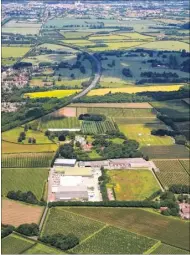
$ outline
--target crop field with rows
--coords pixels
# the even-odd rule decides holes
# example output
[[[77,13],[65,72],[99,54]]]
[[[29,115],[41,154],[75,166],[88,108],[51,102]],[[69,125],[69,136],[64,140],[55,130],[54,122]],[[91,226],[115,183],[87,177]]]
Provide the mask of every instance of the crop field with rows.
[[[37,198],[39,200],[42,198],[45,181],[48,179],[48,171],[50,171],[46,168],[3,168],[2,171],[2,195],[6,196],[9,191],[17,191],[19,190],[23,192],[31,191]]]
[[[108,131],[113,131],[117,129],[117,127],[115,123],[110,119],[111,120],[99,121],[84,121],[83,120],[81,129],[84,134],[104,134]]]
[[[116,117],[133,118],[145,117],[148,118],[155,118],[155,111],[152,109],[132,109],[114,108],[98,108],[90,107],[86,108],[80,107],[82,108],[77,108],[77,116],[81,115],[79,114],[89,113],[98,114],[102,114],[106,116],[112,117]]]
[[[180,160],[180,162],[188,173],[190,174],[190,161],[188,160]]]
[[[157,242],[159,241],[152,239],[129,232],[128,231],[111,226],[107,226],[87,240],[77,246],[72,250],[74,253],[81,254],[91,254],[89,253],[98,254],[141,254],[152,246]]]
[[[90,218],[93,220],[97,220],[110,225],[124,229],[128,231],[153,238],[182,249],[189,250],[189,240],[190,236],[189,229],[189,225],[184,221],[175,219],[172,217],[168,217],[158,214],[153,211],[144,209],[136,208],[110,208],[82,207],[71,207],[67,209],[67,210],[76,214],[85,216]],[[183,235],[176,235],[176,229],[178,229],[179,233],[183,233]],[[134,252],[136,254],[140,252]],[[118,253],[117,251],[114,253]]]
[[[160,146],[145,146],[141,148],[141,152],[142,151],[144,155],[148,155],[151,159],[188,159],[189,157],[189,153],[188,149],[184,146],[183,145],[179,145],[175,144],[176,145],[172,145],[166,146],[168,145]]]
[[[22,237],[15,234],[12,234],[2,239],[2,254],[19,254],[23,252],[28,248],[29,248],[34,245],[34,241],[23,238]]]
[[[187,173],[181,164],[178,160],[155,160],[154,162],[157,167],[159,168],[160,172],[155,172],[156,175],[160,181],[163,186],[163,187],[167,188],[172,185],[175,184],[180,184],[189,185],[189,177]]]
[[[80,128],[80,121],[75,117],[71,117],[67,118],[61,117],[55,118],[51,116],[48,117],[50,118],[47,118],[45,117],[40,120],[38,127],[38,129],[43,130],[47,130],[49,128]]]
[[[162,243],[159,247],[158,247],[152,252],[150,253],[153,254],[188,254],[190,253],[186,250],[184,250],[177,248],[176,247],[165,244]]]
[[[36,243],[35,245],[30,248],[26,251],[25,250],[25,254],[62,254],[61,250],[56,249],[52,247],[45,245],[41,243]]]
[[[49,167],[53,158],[54,154],[54,153],[49,152],[51,153],[25,153],[19,154],[21,153],[6,154],[2,154],[2,167],[5,168],[18,168],[37,167]]]
[[[96,221],[89,219],[86,217],[81,216],[71,213],[60,208],[51,208],[49,211],[44,227],[42,231],[42,235],[49,235],[59,233],[67,235],[67,234],[72,233],[80,239],[80,241],[85,239],[86,238],[90,235],[102,228],[105,224],[104,223],[100,223]]]

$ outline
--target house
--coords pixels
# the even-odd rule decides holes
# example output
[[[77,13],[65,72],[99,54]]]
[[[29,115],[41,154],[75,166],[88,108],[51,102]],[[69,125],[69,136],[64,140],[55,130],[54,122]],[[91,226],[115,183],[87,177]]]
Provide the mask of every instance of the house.
[[[76,163],[76,159],[69,159],[57,158],[54,163],[54,166],[65,166],[74,167]]]
[[[190,204],[185,203],[181,203],[179,204],[180,210],[180,216],[184,219],[190,219]]]

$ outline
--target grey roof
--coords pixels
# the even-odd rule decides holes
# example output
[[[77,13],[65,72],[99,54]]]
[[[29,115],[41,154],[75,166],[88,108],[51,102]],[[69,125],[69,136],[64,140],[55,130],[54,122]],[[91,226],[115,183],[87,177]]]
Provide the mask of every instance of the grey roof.
[[[82,192],[87,191],[87,187],[83,185],[75,186],[61,186],[61,184],[58,188],[58,193],[63,192]]]
[[[55,195],[56,200],[64,200],[79,199],[88,199],[88,192],[86,191],[63,191],[61,192],[57,192]]]

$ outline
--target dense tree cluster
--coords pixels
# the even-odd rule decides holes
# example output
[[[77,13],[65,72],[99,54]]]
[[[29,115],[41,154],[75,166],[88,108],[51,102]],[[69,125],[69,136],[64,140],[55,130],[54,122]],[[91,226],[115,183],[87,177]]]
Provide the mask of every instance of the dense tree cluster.
[[[22,192],[19,190],[17,191],[10,191],[7,193],[7,197],[10,199],[22,201],[28,203],[42,205],[42,206],[46,205],[46,202],[42,201],[38,201],[35,195],[30,191],[26,192]]]
[[[3,238],[7,236],[12,233],[15,229],[15,227],[11,225],[2,225],[1,232],[1,238]]]
[[[78,118],[79,120],[94,121],[103,121],[107,118],[103,115],[91,114],[80,114]]]
[[[74,247],[79,244],[79,239],[73,234],[69,234],[65,236],[66,235],[60,234],[58,232],[58,234],[43,236],[39,238],[40,241],[51,245],[64,251],[65,251]]]
[[[165,207],[169,207],[168,208],[167,210],[163,210],[161,213],[166,216],[179,216],[179,206],[176,200],[174,193],[173,193],[170,191],[165,191],[167,192],[163,192],[160,196],[160,200],[161,200],[160,202],[161,206]]]
[[[133,77],[131,70],[129,68],[125,68],[122,70],[122,74],[126,77]]]
[[[65,145],[61,145],[59,149],[59,152],[60,156],[63,156],[61,157],[66,158],[71,159],[76,158],[76,154],[72,145],[70,144],[63,144]]]
[[[23,224],[16,228],[16,232],[17,232],[24,235],[29,236],[38,236],[39,232],[39,226],[37,224],[33,223],[29,224]]]
[[[105,201],[109,201],[108,197],[106,184],[109,183],[110,179],[108,175],[107,174],[106,170],[102,167],[101,170],[102,175],[98,178],[99,183],[102,196],[104,202]]]
[[[177,194],[190,194],[190,184],[189,186],[180,184],[178,184],[170,186],[169,191],[170,191]]]

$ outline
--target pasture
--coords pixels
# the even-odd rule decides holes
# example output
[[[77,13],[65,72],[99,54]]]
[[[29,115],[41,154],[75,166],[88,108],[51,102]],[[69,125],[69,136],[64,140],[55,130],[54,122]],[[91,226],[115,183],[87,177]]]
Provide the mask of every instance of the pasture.
[[[172,85],[170,86],[144,86],[136,87],[136,86],[121,88],[109,88],[95,89],[91,90],[88,94],[88,96],[92,96],[99,95],[99,96],[107,94],[111,92],[112,94],[117,93],[127,93],[129,94],[142,92],[151,91],[175,91],[179,90],[179,88],[183,85]]]
[[[78,31],[63,31],[65,30],[59,32],[64,36],[65,39],[82,39],[89,36],[91,33],[92,32]]]
[[[83,121],[82,123],[81,130],[83,134],[104,134],[109,131],[113,131],[117,130],[117,128],[114,122],[110,119],[109,120],[101,121]]]
[[[43,194],[44,185],[48,178],[48,172],[49,170],[45,168],[3,168],[2,171],[2,195],[6,196],[9,191],[17,191],[19,190],[23,192],[31,191],[37,198],[39,200],[42,198]]]
[[[175,145],[171,145],[167,146],[166,145],[162,146],[145,146],[141,148],[141,152],[142,151],[144,155],[148,155],[150,159],[189,159],[189,151],[185,146],[181,145],[173,144]]]
[[[71,250],[75,253],[80,254],[142,254],[143,252],[144,251],[148,249],[158,241],[146,237],[134,234],[122,229],[116,228],[111,226],[107,226],[100,231],[77,246],[73,249]]]
[[[32,152],[36,153],[39,152],[55,152],[57,150],[58,146],[57,144],[45,144],[41,145],[29,144],[20,144],[14,143],[3,141],[2,142],[2,153],[16,153],[27,152],[25,153]]]
[[[188,254],[190,253],[186,250],[180,249],[173,246],[168,245],[163,243],[161,243],[159,247],[157,247],[153,252],[152,250],[151,254]]]
[[[118,124],[119,130],[125,134],[128,139],[133,139],[137,141],[138,141],[141,146],[161,145],[171,145],[174,143],[171,137],[167,136],[155,136],[151,134],[151,130],[159,128],[165,128],[167,127],[163,124],[153,123],[148,123],[144,124]]]
[[[75,207],[71,207],[67,208],[68,212],[73,212],[79,215],[83,215],[92,219],[97,220],[110,225],[124,229],[128,231],[160,240],[167,244],[172,245],[179,248],[189,250],[189,241],[190,237],[189,228],[189,223],[170,217],[163,216],[159,214],[145,210],[136,208],[105,208]],[[181,233],[184,235],[176,235],[176,228]]]
[[[68,97],[72,95],[76,94],[81,91],[80,90],[76,90],[75,89],[71,90],[55,90],[40,92],[25,93],[24,96],[26,98],[53,98],[53,97],[57,98],[61,98]]]
[[[2,254],[19,254],[24,252],[35,244],[35,242],[31,240],[24,238],[16,234],[12,234],[2,239],[1,248],[3,249],[1,250]]]
[[[25,254],[63,254],[63,252],[60,252],[62,251],[54,248],[41,243],[36,243],[36,244],[27,250],[26,249]]]
[[[6,154],[2,154],[2,167],[5,168],[23,168],[46,167],[50,167],[52,159],[53,159],[54,153],[50,152],[46,152],[48,153],[25,153],[19,154],[21,153],[15,153],[11,154],[11,153]]]
[[[37,130],[28,129],[25,133],[26,134],[26,138],[20,143],[18,144],[32,144],[28,142],[29,140],[29,138],[34,138],[36,139],[36,143],[34,144],[52,144],[52,143],[44,133]],[[9,142],[19,143],[18,142],[18,137],[19,137],[21,132],[24,132],[24,128],[22,127],[18,127],[4,132],[2,134],[2,140]]]
[[[42,206],[30,205],[18,202],[13,200],[3,199],[2,200],[2,224],[9,224],[17,227],[19,225],[28,223],[29,224],[34,223],[38,224],[39,222],[44,209]]]
[[[18,47],[14,46],[6,47],[2,46],[2,57],[3,59],[10,58],[19,58],[25,55],[30,49],[30,47]]]
[[[154,176],[150,170],[140,169],[141,170],[136,170],[132,169],[134,170],[113,170],[107,171],[108,176],[110,177],[110,181],[108,185],[108,186],[113,188],[116,196],[116,200],[143,200],[149,197],[155,192],[159,190],[160,188],[158,183]]]
[[[178,184],[189,185],[189,177],[187,173],[183,167],[178,160],[154,160],[155,165],[159,168],[160,171],[159,172],[155,172],[156,175],[159,180],[164,188],[168,188],[172,185],[174,184]]]
[[[42,231],[42,236],[45,235],[49,235],[59,233],[67,235],[67,234],[72,233],[80,239],[80,241],[84,240],[86,238],[102,228],[105,224],[89,219],[85,217],[73,214],[61,208],[50,208]]]
[[[187,50],[185,51],[189,52],[189,44],[179,41],[174,41],[170,40],[172,41],[159,41],[149,42],[145,44],[138,46],[138,48],[141,48],[153,50],[161,50],[176,51]]]

